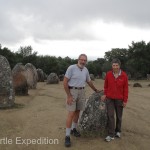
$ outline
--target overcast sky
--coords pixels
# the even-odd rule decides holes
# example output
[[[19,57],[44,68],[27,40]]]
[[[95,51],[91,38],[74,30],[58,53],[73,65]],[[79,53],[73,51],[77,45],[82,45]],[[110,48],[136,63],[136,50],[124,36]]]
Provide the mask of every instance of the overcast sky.
[[[150,42],[150,10],[149,8],[150,4],[150,0],[0,0],[0,43],[3,47],[7,47],[13,51],[17,51],[20,46],[26,46],[31,45],[34,51],[36,51],[41,55],[61,56],[62,57],[68,56],[72,58],[77,58],[80,53],[86,53],[90,59],[95,59],[99,57],[104,57],[105,52],[109,51],[113,48],[128,48],[132,41],[137,42],[143,40],[146,42]]]

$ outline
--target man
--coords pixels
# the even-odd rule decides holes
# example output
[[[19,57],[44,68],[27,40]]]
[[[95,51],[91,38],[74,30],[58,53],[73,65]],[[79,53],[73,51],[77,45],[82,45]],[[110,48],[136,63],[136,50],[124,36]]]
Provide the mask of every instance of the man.
[[[87,61],[87,57],[85,54],[81,54],[78,59],[78,63],[73,65],[69,66],[66,72],[63,83],[64,84],[64,88],[66,92],[67,96],[66,103],[66,107],[68,111],[68,113],[66,123],[66,129],[65,146],[67,147],[71,146],[70,135],[71,134],[72,134],[77,137],[80,137],[80,133],[76,130],[77,125],[80,111],[84,109],[85,101],[85,86],[86,82],[95,92],[99,92],[98,91],[93,84],[90,78],[89,73],[86,67],[85,66]],[[71,126],[72,124],[72,128]]]
[[[121,125],[122,121],[123,107],[126,107],[127,102],[128,98],[128,79],[126,73],[120,69],[121,63],[119,59],[113,59],[112,62],[112,71],[107,72],[105,79],[104,88],[104,95],[102,96],[102,100],[106,100],[107,107],[108,123],[108,136],[104,139],[108,142],[114,139],[114,137],[116,137],[120,138],[121,136]],[[114,110],[116,114],[116,127],[115,125]]]

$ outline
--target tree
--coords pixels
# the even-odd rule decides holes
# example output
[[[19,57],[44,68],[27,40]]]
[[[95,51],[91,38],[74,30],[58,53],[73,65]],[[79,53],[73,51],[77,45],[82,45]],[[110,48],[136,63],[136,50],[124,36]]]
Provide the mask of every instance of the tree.
[[[106,72],[110,70],[111,70],[111,62],[110,61],[106,61],[103,65],[102,68],[102,72]]]
[[[90,74],[92,74],[97,75],[96,68],[96,67],[93,62],[94,61],[89,61],[87,65],[88,70]]]
[[[25,47],[20,46],[20,49],[19,47],[18,53],[22,55],[24,57],[22,58],[27,57],[31,55],[37,55],[37,52],[32,53],[32,49],[33,50],[31,46],[23,46]]]
[[[123,49],[117,48],[115,49],[110,50],[112,51],[105,52],[105,56],[104,57],[106,60],[111,62],[114,58],[118,58],[121,62],[121,68],[124,70],[126,70],[126,66],[125,68],[126,65],[125,65],[127,61],[128,57],[128,53],[127,49],[121,48]]]
[[[7,59],[9,63],[11,68],[13,68],[16,63],[15,54],[12,52],[7,48],[5,46],[3,49],[0,43],[0,55],[1,55],[5,57],[7,58],[5,59]]]
[[[50,74],[52,72],[57,73],[58,75],[59,71],[59,67],[58,62],[56,57],[52,56],[45,55],[47,56],[38,56],[37,61],[35,66],[37,67],[35,68],[39,68],[43,70],[46,74]]]
[[[135,77],[138,72],[139,75],[140,73],[142,77],[146,77],[146,74],[150,72],[150,68],[146,66],[150,66],[150,43],[147,44],[143,41],[134,43],[136,42],[133,41],[131,46],[129,46],[128,53],[127,69],[131,72],[131,75]]]
[[[102,70],[103,64],[107,61],[103,58],[97,58],[97,60],[93,61],[94,66],[95,66],[96,72],[95,76],[96,75],[100,76],[98,77],[102,76],[102,72],[104,72]]]

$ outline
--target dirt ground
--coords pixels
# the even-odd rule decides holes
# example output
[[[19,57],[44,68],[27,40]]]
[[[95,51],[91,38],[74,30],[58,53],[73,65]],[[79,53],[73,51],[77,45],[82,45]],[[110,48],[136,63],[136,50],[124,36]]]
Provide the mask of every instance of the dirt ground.
[[[45,83],[38,83],[37,90],[29,90],[29,96],[16,96],[15,107],[11,109],[0,109],[0,150],[59,150],[68,149],[64,147],[65,128],[65,124],[67,112],[65,108],[65,93],[63,89],[62,82],[57,85],[48,85],[44,82]],[[129,81],[129,101],[127,106],[124,110],[123,118],[122,131],[122,135],[121,139],[116,139],[108,143],[104,141],[104,138],[100,137],[81,137],[79,138],[71,137],[72,145],[69,149],[73,150],[98,150],[96,149],[105,150],[149,150],[150,146],[150,86],[147,86],[150,82],[146,81],[137,81],[144,87],[140,88],[132,88],[134,81]],[[104,80],[96,79],[94,83],[98,89],[102,89]],[[88,87],[86,87],[86,93],[87,97],[92,94],[92,90]],[[47,143],[35,143],[40,139],[47,139]],[[27,145],[27,141],[32,143]]]

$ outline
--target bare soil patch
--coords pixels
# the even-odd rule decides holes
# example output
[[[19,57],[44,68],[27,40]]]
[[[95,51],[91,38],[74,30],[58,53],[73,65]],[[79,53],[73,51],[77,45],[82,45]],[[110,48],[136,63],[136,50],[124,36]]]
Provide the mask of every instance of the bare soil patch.
[[[63,87],[62,82],[56,85],[52,84],[47,84],[44,82],[38,83],[37,89],[31,89],[28,96],[16,96],[15,107],[11,109],[0,109],[0,150],[50,150],[61,150],[66,149],[64,146],[65,129],[65,125],[67,112],[65,108],[65,98],[66,96]],[[150,87],[148,86],[150,83],[147,81],[138,81],[142,86],[143,88],[133,87],[134,81],[129,81],[129,101],[127,106],[124,110],[123,119],[122,131],[122,135],[121,139],[116,139],[113,141],[108,143],[104,141],[104,138],[100,137],[81,137],[79,138],[71,137],[72,141],[72,146],[68,149],[75,150],[79,149],[82,150],[98,150],[96,149],[105,150],[109,149],[114,150],[149,150],[150,144],[150,105]],[[58,139],[59,143],[53,144],[29,144],[28,147],[26,143],[20,144],[16,144],[16,138],[19,137],[24,140],[25,139],[32,139],[44,138],[51,139]],[[97,88],[102,89],[103,87],[104,80],[97,79],[93,81]],[[6,138],[12,140],[12,144],[4,144],[2,139]],[[93,92],[87,85],[86,89],[86,93],[87,97]]]

